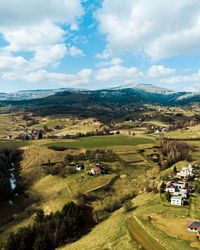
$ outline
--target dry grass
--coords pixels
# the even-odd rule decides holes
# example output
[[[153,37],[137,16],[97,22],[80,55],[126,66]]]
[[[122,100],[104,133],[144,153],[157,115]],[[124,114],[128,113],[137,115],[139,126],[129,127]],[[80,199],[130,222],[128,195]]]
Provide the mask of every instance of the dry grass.
[[[137,245],[131,238],[126,227],[126,219],[128,215],[128,214],[124,213],[124,212],[123,208],[115,212],[106,220],[96,226],[90,233],[83,237],[78,241],[74,243],[65,246],[60,249],[71,250],[91,250],[91,249],[95,250],[112,249],[119,250],[123,249],[127,250],[132,249],[137,249]]]
[[[173,237],[179,238],[183,240],[195,241],[196,239],[196,234],[187,231],[186,224],[189,219],[187,218],[177,218],[179,219],[174,218],[162,217],[161,215],[153,213],[148,215],[152,217],[152,224],[157,228],[161,230],[166,234],[172,237]],[[190,220],[192,220],[191,217]]]

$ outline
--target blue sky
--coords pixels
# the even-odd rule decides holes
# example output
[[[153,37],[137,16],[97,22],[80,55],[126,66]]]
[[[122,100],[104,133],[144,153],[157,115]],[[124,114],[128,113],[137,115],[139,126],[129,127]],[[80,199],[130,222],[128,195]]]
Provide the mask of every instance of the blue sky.
[[[200,91],[200,0],[194,0],[122,0],[48,0],[44,1],[38,0],[0,0],[0,92],[8,92],[25,89],[43,89],[67,87],[97,89],[123,85],[145,83],[153,84],[175,90]]]

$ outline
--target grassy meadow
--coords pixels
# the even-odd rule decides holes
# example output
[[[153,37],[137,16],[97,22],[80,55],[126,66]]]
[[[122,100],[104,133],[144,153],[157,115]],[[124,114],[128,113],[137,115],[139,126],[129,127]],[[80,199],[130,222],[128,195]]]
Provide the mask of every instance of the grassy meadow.
[[[152,139],[145,137],[139,137],[120,135],[111,135],[107,136],[98,136],[86,137],[80,138],[76,140],[67,142],[68,141],[63,141],[52,143],[47,144],[44,146],[51,147],[49,146],[66,147],[83,148],[87,149],[88,148],[100,148],[116,146],[125,146],[129,145],[131,146],[138,145],[143,144],[141,145],[148,144],[152,144],[156,143]]]

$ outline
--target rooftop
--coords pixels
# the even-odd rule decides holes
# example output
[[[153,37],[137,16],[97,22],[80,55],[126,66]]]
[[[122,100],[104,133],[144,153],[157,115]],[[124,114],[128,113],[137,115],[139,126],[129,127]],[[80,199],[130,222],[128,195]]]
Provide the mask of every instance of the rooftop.
[[[172,196],[171,199],[182,200],[182,197],[180,196]]]
[[[190,229],[200,229],[200,222],[198,221],[188,221],[187,223],[187,227],[192,228]],[[197,230],[199,231],[200,231],[200,230]]]
[[[98,172],[100,171],[100,168],[96,167],[97,168],[93,168],[93,171]]]

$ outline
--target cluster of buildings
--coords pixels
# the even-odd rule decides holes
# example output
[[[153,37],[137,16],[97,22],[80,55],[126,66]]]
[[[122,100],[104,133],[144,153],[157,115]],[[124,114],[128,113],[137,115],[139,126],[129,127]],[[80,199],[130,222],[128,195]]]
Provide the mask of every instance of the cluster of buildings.
[[[97,163],[95,167],[91,169],[91,173],[92,175],[96,175],[101,174],[101,169],[105,168],[104,167],[104,165],[100,163]],[[84,164],[82,163],[69,163],[68,166],[69,168],[73,168],[75,170],[79,171],[84,170]]]
[[[180,181],[176,182],[169,181],[166,185],[165,190],[163,191],[168,192],[172,195],[171,198],[171,203],[172,205],[176,205],[183,206],[184,204],[184,198],[185,200],[188,196],[188,184],[189,183]]]
[[[179,172],[177,172],[177,177],[180,178],[191,178],[195,176],[194,174],[194,170],[191,165],[190,163],[188,166],[189,167],[183,167],[181,171]]]
[[[68,164],[68,167],[70,167],[78,171],[80,171],[84,169],[84,164],[82,163],[76,163],[74,164]]]
[[[162,133],[166,131],[166,127],[153,126],[152,125],[150,129],[151,133],[156,133],[157,134]]]

